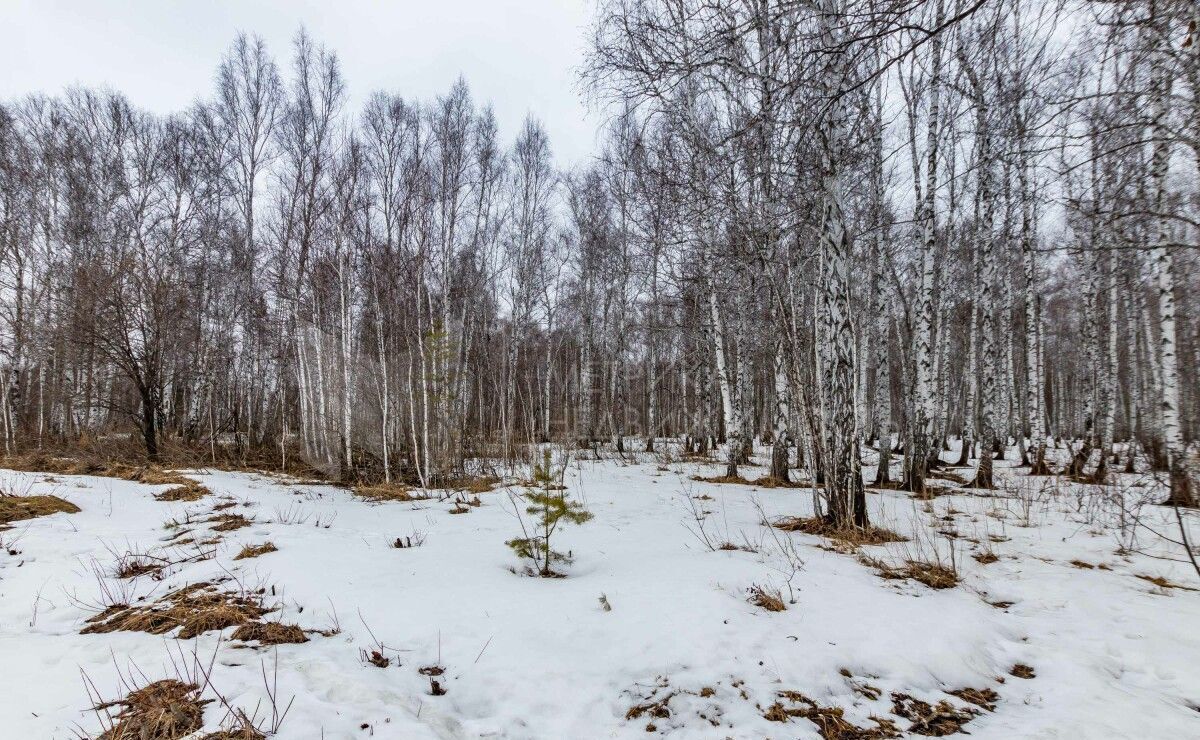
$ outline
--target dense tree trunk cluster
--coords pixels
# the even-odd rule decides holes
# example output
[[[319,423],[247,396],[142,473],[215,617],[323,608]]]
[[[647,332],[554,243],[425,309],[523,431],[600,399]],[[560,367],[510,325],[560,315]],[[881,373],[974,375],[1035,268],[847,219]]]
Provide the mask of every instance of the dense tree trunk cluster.
[[[283,71],[258,38],[239,36],[219,65],[215,90],[178,115],[152,116],[115,92],[82,89],[0,103],[0,231],[2,427],[6,452],[135,432],[152,459],[168,444],[303,460],[345,477],[433,484],[460,476],[473,457],[517,459],[527,443],[554,441],[621,451],[632,436],[652,452],[676,438],[688,454],[720,450],[730,478],[743,471],[756,440],[771,445],[769,476],[785,485],[807,468],[823,514],[838,526],[868,526],[862,464],[876,464],[874,483],[924,492],[949,438],[963,438],[961,465],[978,460],[973,486],[992,487],[992,457],[1017,444],[1033,474],[1048,474],[1047,444],[1073,444],[1068,473],[1100,482],[1140,450],[1172,479],[1172,503],[1195,504],[1186,446],[1200,434],[1200,264],[1200,99],[1195,2],[1140,0],[1059,9],[1040,2],[845,0],[600,0],[582,81],[613,113],[597,157],[566,172],[556,169],[545,130],[531,117],[508,144],[462,80],[432,102],[379,92],[350,112],[337,56],[301,32]],[[1127,460],[1115,459],[1116,442],[1130,442]]]

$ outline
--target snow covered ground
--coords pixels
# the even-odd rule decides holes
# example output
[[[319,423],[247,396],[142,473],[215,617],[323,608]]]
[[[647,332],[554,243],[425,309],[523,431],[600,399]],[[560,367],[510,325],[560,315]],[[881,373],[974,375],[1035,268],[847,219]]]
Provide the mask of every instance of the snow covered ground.
[[[817,723],[796,715],[784,724],[764,717],[785,691],[799,692],[823,707],[843,707],[846,721],[871,729],[873,715],[907,731],[912,721],[893,715],[893,692],[962,709],[974,706],[946,692],[967,688],[995,690],[995,711],[982,710],[963,728],[977,738],[1200,738],[1200,592],[1153,582],[1200,588],[1181,548],[1158,535],[1179,539],[1173,511],[1150,505],[1123,537],[1109,505],[1058,478],[1027,478],[998,461],[1001,490],[940,496],[927,503],[893,491],[868,494],[874,523],[908,536],[909,542],[861,548],[867,555],[895,562],[908,558],[955,566],[960,585],[937,590],[911,580],[882,578],[855,555],[816,536],[767,529],[761,517],[812,514],[809,490],[697,482],[692,475],[718,475],[720,467],[644,458],[638,463],[575,461],[565,481],[595,516],[590,523],[565,528],[556,546],[576,558],[559,580],[525,577],[505,541],[521,533],[506,489],[481,494],[482,505],[454,515],[445,501],[368,503],[337,487],[288,482],[256,474],[192,471],[213,494],[196,502],[162,503],[152,496],[166,488],[105,478],[1,472],[5,490],[59,495],[82,510],[19,522],[0,535],[0,735],[7,738],[65,738],[102,729],[92,703],[121,697],[134,684],[185,674],[208,674],[206,729],[217,729],[230,705],[270,723],[273,694],[282,738],[603,738],[665,735],[681,738],[819,738]],[[268,618],[310,629],[309,642],[260,649],[231,640],[228,629],[185,640],[137,632],[79,633],[108,596],[150,600],[184,584],[222,579],[222,588],[257,590],[281,610]],[[189,528],[197,543],[220,534],[210,557],[171,565],[161,577],[114,578],[117,555],[138,551],[178,559],[198,550],[167,542]],[[202,520],[229,496],[252,525],[222,534]],[[1107,495],[1159,496],[1149,476],[1123,476]],[[746,590],[755,584],[794,602],[774,613],[749,603]],[[271,541],[279,551],[234,561],[242,547]],[[390,659],[385,669],[363,660],[375,649]],[[395,538],[415,536],[423,545],[396,550]],[[1017,663],[1033,667],[1032,679],[1009,674]],[[746,548],[712,551],[703,538]],[[1191,541],[1200,541],[1200,525],[1192,517]],[[446,693],[432,696],[433,679]]]

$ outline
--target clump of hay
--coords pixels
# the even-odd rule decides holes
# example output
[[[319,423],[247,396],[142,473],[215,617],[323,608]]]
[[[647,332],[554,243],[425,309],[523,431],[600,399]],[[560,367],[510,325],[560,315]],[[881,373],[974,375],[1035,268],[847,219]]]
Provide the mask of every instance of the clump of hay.
[[[77,513],[81,511],[77,505],[56,496],[48,495],[22,495],[0,494],[0,525],[20,520],[30,519],[57,513]]]
[[[89,619],[81,634],[93,634],[129,631],[163,634],[178,629],[177,639],[189,639],[206,632],[249,624],[271,611],[263,606],[261,599],[254,595],[242,595],[218,590],[212,583],[198,582],[170,592],[151,604],[138,606],[119,604],[111,606]]]
[[[773,527],[786,531],[820,536],[853,546],[874,545],[908,541],[902,535],[883,528],[872,526],[864,527],[839,527],[826,517],[782,517],[773,523]]]
[[[277,622],[265,622],[263,623],[251,623],[240,626],[232,634],[232,639],[247,642],[256,641],[263,645],[292,644],[306,643],[308,639],[303,630],[298,625],[288,625]]]
[[[108,712],[111,726],[98,736],[98,740],[176,740],[189,737],[203,727],[203,706],[211,701],[200,699],[201,689],[196,683],[187,683],[174,679],[164,679],[132,691],[123,699],[97,704],[94,710]],[[107,710],[119,708],[115,716]]]
[[[245,545],[242,549],[233,559],[236,560],[255,558],[268,553],[277,551],[278,549],[272,542],[268,541],[259,545]]]
[[[761,608],[767,611],[778,612],[786,610],[786,604],[778,590],[771,590],[755,584],[748,589],[748,596],[747,600],[752,604]]]

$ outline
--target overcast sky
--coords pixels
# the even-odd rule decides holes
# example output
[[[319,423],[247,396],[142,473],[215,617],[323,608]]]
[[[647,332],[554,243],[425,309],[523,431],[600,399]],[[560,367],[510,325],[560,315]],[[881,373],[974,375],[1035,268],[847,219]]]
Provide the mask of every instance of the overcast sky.
[[[283,69],[288,65],[291,38],[301,25],[340,56],[347,82],[351,109],[356,111],[369,92],[382,89],[425,100],[446,91],[458,75],[465,75],[476,101],[492,101],[505,141],[511,141],[523,117],[530,112],[545,123],[556,158],[562,166],[582,161],[594,151],[599,115],[587,111],[576,89],[576,68],[581,64],[590,0],[217,0],[0,0],[0,24],[5,28],[0,48],[0,100],[38,91],[57,94],[70,84],[105,85],[125,93],[136,105],[161,113],[184,109],[196,96],[209,94],[218,61],[238,30],[260,34]]]

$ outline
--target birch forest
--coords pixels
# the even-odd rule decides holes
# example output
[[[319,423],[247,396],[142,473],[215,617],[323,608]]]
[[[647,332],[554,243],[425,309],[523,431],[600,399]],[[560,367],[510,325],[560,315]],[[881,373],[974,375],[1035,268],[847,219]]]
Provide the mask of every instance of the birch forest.
[[[1071,474],[1098,479],[1142,453],[1172,476],[1172,500],[1193,505],[1186,448],[1200,430],[1200,323],[1196,298],[1200,96],[1195,3],[1181,0],[1093,3],[823,0],[814,4],[757,0],[607,0],[596,7],[580,89],[612,111],[597,155],[569,171],[556,170],[543,126],[532,118],[507,139],[463,79],[431,101],[378,91],[360,110],[349,110],[337,55],[301,30],[290,49],[271,50],[252,35],[237,36],[192,108],[166,117],[148,114],[117,91],[81,89],[4,101],[0,110],[0,277],[3,281],[3,432],[6,451],[86,443],[135,430],[149,459],[173,447],[216,458],[300,460],[342,478],[434,483],[457,477],[470,457],[515,459],[529,442],[568,441],[597,451],[676,439],[699,454],[722,447],[733,478],[754,439],[773,445],[771,476],[787,481],[793,466],[816,471],[831,517],[864,525],[860,457],[870,448],[884,458],[875,483],[921,492],[948,438],[963,438],[962,465],[977,459],[976,484],[991,487],[991,450],[1014,441],[1023,460],[1044,474],[1046,446],[1072,446]]]
[[[537,115],[513,126],[463,73],[438,95],[352,88],[337,49],[301,18],[281,45],[246,27],[212,60],[211,84],[172,114],[145,107],[114,83],[0,96],[0,656],[0,736],[126,740],[312,738],[811,738],[857,740],[972,733],[978,737],[1200,738],[1200,0],[588,0],[571,92],[599,123],[590,155],[564,162]],[[324,22],[343,11],[315,2],[296,12]],[[131,8],[113,3],[115,48]],[[415,13],[397,36],[432,33]]]

